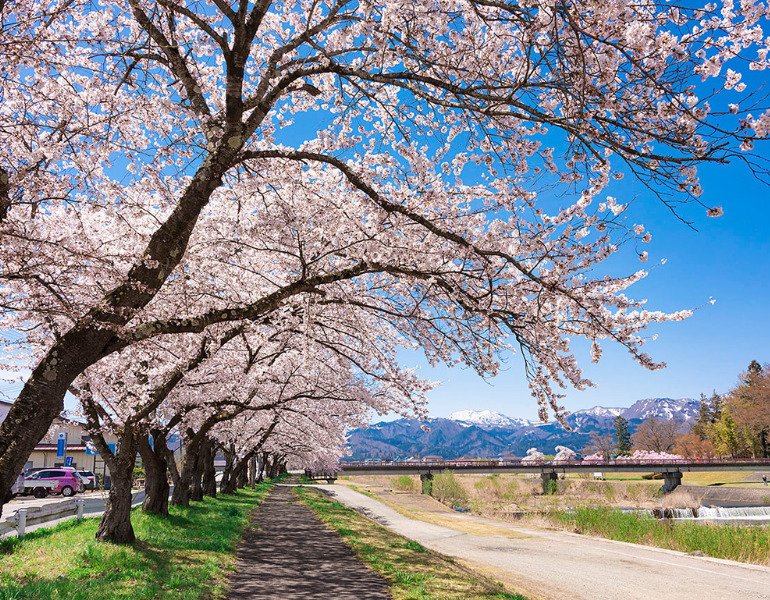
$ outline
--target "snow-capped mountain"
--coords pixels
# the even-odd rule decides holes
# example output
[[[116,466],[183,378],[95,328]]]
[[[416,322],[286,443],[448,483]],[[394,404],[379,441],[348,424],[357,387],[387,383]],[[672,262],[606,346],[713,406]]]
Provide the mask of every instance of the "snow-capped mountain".
[[[467,426],[473,425],[489,427],[499,427],[526,426],[532,424],[528,420],[517,418],[511,418],[498,412],[489,410],[478,411],[476,410],[465,410],[452,413],[448,419],[458,422],[462,425]]]
[[[606,417],[613,418],[629,409],[621,408],[612,408],[596,406],[590,409],[579,410],[572,413],[573,415],[584,414],[596,417]]]
[[[679,421],[684,431],[693,424],[699,413],[700,401],[687,399],[656,398],[639,400],[628,408],[612,407],[597,407],[575,411],[566,418],[570,431],[555,422],[543,423],[514,418],[490,410],[465,410],[452,413],[449,418],[430,418],[428,431],[423,430],[421,421],[405,419],[374,424],[368,428],[351,431],[348,440],[353,460],[363,460],[371,458],[391,459],[397,456],[415,456],[438,455],[448,459],[463,457],[493,457],[508,454],[523,456],[529,448],[535,447],[547,454],[555,454],[555,447],[561,445],[580,451],[590,443],[592,434],[614,435],[614,420],[619,413],[629,422],[629,430],[633,433],[642,421],[650,417]]]
[[[638,400],[630,407],[622,412],[624,418],[628,420],[637,419],[643,420],[652,417],[668,420],[676,419],[683,422],[690,422],[696,418],[699,414],[700,400],[684,399],[658,398]]]

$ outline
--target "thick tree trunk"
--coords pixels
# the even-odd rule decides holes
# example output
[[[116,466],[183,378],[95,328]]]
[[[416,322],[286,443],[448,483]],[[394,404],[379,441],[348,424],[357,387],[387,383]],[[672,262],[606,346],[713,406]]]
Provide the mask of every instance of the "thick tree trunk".
[[[231,493],[234,489],[234,470],[235,452],[233,448],[223,448],[223,452],[225,460],[225,466],[220,484],[220,493]]]
[[[231,494],[235,493],[237,480],[236,479],[235,474],[231,474],[231,476],[226,479],[223,478],[222,482],[220,486],[220,492],[224,494]]]
[[[171,478],[172,485],[176,487],[179,484],[180,474],[177,463],[174,453],[170,450],[166,449],[165,451],[168,467],[168,471]]]
[[[248,483],[248,471],[249,459],[245,458],[239,462],[236,479],[236,487],[240,489],[245,487]]]
[[[279,470],[279,457],[275,456],[270,456],[269,461],[267,467],[267,474],[268,478],[273,479],[278,476]]]
[[[202,484],[203,468],[203,456],[205,447],[208,441],[204,441],[201,445],[201,447],[195,458],[195,463],[193,466],[191,477],[191,487],[190,496],[192,501],[202,501],[204,496]]]
[[[192,479],[200,451],[201,442],[197,442],[193,439],[186,447],[186,451],[183,468],[179,474],[178,480],[175,482],[171,500],[171,504],[177,506],[188,506],[191,498],[191,489]]]
[[[209,441],[204,447],[202,454],[203,468],[203,492],[204,496],[216,497],[217,489],[214,461],[216,450],[214,443]]]
[[[138,438],[138,449],[143,461],[146,475],[145,484],[145,498],[142,505],[142,511],[149,514],[168,516],[168,503],[170,487],[168,481],[168,460],[165,448],[166,440],[165,434],[158,430],[153,430],[153,444],[151,448],[147,434]]]
[[[256,456],[251,456],[249,463],[249,483],[248,481],[250,487],[255,488],[257,481],[257,460]]]
[[[267,458],[267,454],[263,452],[260,456],[258,462],[258,470],[257,483],[261,483],[265,478],[265,473]]]
[[[118,440],[114,455],[114,459],[110,461],[111,485],[107,507],[97,530],[96,539],[103,541],[109,541],[120,544],[131,544],[136,540],[131,521],[132,480],[136,454],[136,447],[133,432],[127,427]]]

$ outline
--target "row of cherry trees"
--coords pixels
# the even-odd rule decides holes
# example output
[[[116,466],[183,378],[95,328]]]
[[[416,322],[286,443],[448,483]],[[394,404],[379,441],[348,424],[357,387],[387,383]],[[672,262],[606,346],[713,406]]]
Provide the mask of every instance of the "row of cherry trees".
[[[407,415],[419,411],[429,385],[399,368],[389,347],[378,353],[377,337],[387,337],[388,331],[364,314],[354,323],[344,323],[337,306],[315,308],[312,325],[290,318],[280,324],[243,323],[209,328],[205,333],[183,335],[137,344],[109,356],[79,375],[70,389],[78,398],[89,432],[113,475],[109,503],[96,537],[124,543],[135,540],[130,520],[132,474],[137,453],[141,454],[147,475],[143,510],[157,514],[168,515],[169,474],[174,484],[171,504],[184,505],[216,492],[213,463],[217,450],[222,450],[226,463],[220,491],[231,492],[244,485],[249,465],[255,459],[270,472],[285,461],[316,470],[331,470],[344,453],[346,429],[363,426],[372,411],[401,410]],[[184,462],[179,466],[165,443],[174,432],[179,432],[184,442]],[[118,439],[113,453],[105,441],[104,432],[113,433]]]
[[[701,196],[697,165],[740,157],[754,166],[751,150],[770,130],[762,99],[740,73],[767,67],[766,5],[752,1],[694,6],[649,1],[585,2],[454,0],[403,1],[121,0],[96,4],[66,0],[5,0],[0,8],[0,330],[5,332],[4,369],[23,373],[24,385],[0,430],[0,508],[9,498],[11,482],[72,391],[78,398],[92,430],[108,428],[121,439],[112,458],[119,478],[136,449],[150,457],[146,436],[159,440],[175,429],[188,437],[189,458],[178,472],[180,503],[200,469],[194,457],[219,442],[238,460],[273,442],[310,462],[336,457],[344,429],[372,410],[421,414],[427,384],[396,364],[397,348],[420,348],[431,363],[465,364],[483,375],[495,375],[502,354],[518,351],[542,414],[562,415],[558,387],[589,385],[569,345],[574,336],[590,341],[592,360],[599,360],[604,339],[623,345],[644,368],[660,368],[642,349],[648,324],[685,318],[687,311],[668,314],[647,309],[624,292],[646,272],[610,276],[603,263],[625,246],[644,262],[651,233],[625,217],[625,203],[612,196],[614,182],[631,175],[672,208]],[[126,539],[131,535],[122,524],[104,536]]]

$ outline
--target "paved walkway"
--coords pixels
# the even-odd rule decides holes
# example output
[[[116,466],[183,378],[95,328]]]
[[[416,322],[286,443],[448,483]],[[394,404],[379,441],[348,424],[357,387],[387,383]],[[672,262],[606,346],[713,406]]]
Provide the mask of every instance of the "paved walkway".
[[[705,557],[696,557],[673,551],[561,532],[527,529],[514,525],[472,515],[462,515],[437,504],[435,510],[445,527],[406,517],[379,501],[341,485],[318,485],[337,500],[366,515],[390,529],[431,549],[460,559],[494,578],[513,584],[528,597],[552,600],[648,600],[652,598],[671,600],[770,600],[770,568]],[[468,532],[482,527],[487,532],[482,536]]]
[[[291,487],[277,485],[256,512],[252,521],[253,529],[246,534],[238,551],[237,571],[230,581],[230,600],[362,600],[388,600],[387,586],[385,581],[359,561],[350,548],[290,492]]]

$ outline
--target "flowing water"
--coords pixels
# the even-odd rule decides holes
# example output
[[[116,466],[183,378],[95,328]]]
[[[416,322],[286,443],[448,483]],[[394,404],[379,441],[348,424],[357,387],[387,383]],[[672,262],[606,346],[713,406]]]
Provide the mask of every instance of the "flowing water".
[[[684,508],[678,508],[666,509],[665,517],[677,521],[714,522],[744,524],[770,525],[770,506],[724,507],[711,506],[713,507],[700,507],[696,509]]]

